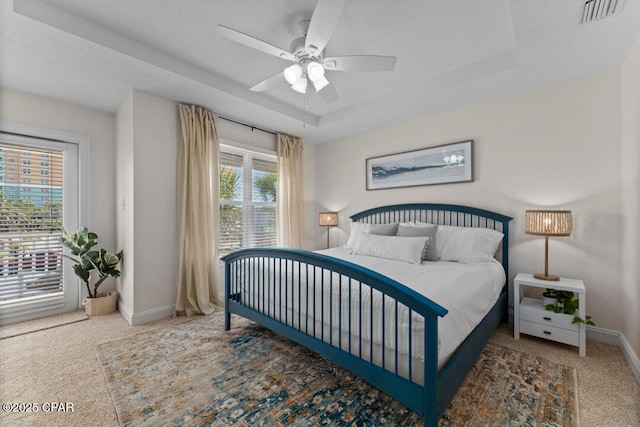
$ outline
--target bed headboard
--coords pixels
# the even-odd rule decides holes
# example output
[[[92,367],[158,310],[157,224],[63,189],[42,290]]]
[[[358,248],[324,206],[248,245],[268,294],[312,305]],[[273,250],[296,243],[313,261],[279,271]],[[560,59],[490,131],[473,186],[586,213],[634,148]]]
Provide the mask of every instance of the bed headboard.
[[[446,225],[472,227],[491,228],[504,234],[499,260],[503,265],[508,281],[509,239],[509,223],[513,218],[502,214],[482,209],[467,206],[446,204],[416,203],[412,204],[403,204],[384,206],[369,209],[355,214],[350,217],[352,221],[377,224],[416,221],[440,225]]]

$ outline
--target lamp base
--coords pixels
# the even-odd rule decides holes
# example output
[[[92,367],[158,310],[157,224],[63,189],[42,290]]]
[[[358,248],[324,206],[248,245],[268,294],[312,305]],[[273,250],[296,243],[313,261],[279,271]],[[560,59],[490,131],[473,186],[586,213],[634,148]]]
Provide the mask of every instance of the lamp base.
[[[559,281],[559,276],[553,275],[538,274],[534,274],[534,278],[536,279],[550,281]]]

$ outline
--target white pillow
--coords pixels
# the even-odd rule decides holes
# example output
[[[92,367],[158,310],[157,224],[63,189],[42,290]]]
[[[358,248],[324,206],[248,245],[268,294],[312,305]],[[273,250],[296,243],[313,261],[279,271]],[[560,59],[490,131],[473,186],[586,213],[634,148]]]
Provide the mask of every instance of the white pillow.
[[[345,247],[351,249],[354,247],[358,237],[360,233],[366,232],[371,234],[391,236],[396,235],[398,227],[398,223],[384,224],[369,224],[357,222],[351,222],[351,228],[350,235]]]
[[[401,261],[416,264],[420,264],[422,260],[422,254],[423,250],[430,240],[429,237],[413,237],[385,236],[372,234],[364,232],[359,235],[353,249],[353,255],[364,255]]]
[[[440,261],[454,261],[472,264],[485,263],[491,261],[503,237],[503,233],[487,228],[446,226],[439,225],[436,235],[436,250]]]

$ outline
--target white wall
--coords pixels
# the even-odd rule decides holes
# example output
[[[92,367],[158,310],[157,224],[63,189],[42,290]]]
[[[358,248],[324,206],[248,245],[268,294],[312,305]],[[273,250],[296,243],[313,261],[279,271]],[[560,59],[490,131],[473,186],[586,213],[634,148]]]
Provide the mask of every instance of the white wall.
[[[82,224],[99,235],[100,246],[111,251],[116,251],[115,204],[115,118],[113,114],[76,106],[71,104],[8,89],[0,87],[0,120],[25,125],[88,136],[90,140],[90,164],[82,167],[89,167],[89,206],[88,219]],[[115,282],[111,278],[99,288],[105,291],[115,289]]]
[[[621,286],[621,213],[620,80],[619,71],[611,71],[460,109],[426,117],[392,127],[320,145],[314,149],[316,208],[341,211],[340,230],[333,230],[332,238],[344,243],[348,234],[348,216],[363,209],[390,204],[410,202],[437,202],[465,204],[496,211],[512,216],[510,283],[517,272],[541,272],[544,268],[544,239],[523,234],[524,210],[531,208],[567,208],[574,212],[574,230],[571,237],[550,239],[550,273],[583,279],[587,288],[587,312],[599,326],[620,331],[624,323],[620,308],[624,298]],[[417,149],[468,139],[474,139],[474,182],[372,191],[365,191],[365,158]],[[325,246],[326,234],[314,223],[307,228],[307,234],[315,237],[316,247]]]
[[[623,255],[622,300],[623,304],[620,310],[623,314],[622,332],[627,338],[636,355],[640,355],[640,34],[638,34],[621,71],[622,113],[621,117],[622,125],[622,161],[621,170],[622,192],[622,251]]]
[[[118,109],[116,116],[117,144],[116,153],[116,169],[115,173],[116,191],[114,202],[116,209],[117,231],[117,246],[124,254],[121,263],[121,276],[117,281],[117,289],[119,293],[119,312],[128,313],[130,318],[134,312],[134,228],[133,179],[134,175],[133,168],[134,121],[133,108],[133,91]]]
[[[139,324],[171,315],[174,310],[177,291],[178,263],[178,236],[176,180],[179,132],[178,110],[175,103],[134,90],[118,111],[118,171],[118,239],[125,252],[124,273],[119,283],[123,290],[121,312],[130,324]]]

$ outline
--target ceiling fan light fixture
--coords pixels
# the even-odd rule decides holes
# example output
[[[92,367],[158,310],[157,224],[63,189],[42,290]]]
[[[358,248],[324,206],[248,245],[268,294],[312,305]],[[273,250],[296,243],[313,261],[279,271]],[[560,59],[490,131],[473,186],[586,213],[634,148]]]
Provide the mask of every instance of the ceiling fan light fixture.
[[[302,75],[291,87],[293,90],[302,94],[306,94],[307,82],[306,76]]]
[[[324,76],[325,72],[324,67],[320,64],[316,62],[310,62],[307,66],[307,72],[309,79],[313,82],[315,82],[320,80],[325,77]]]
[[[317,93],[329,84],[329,82],[323,75],[320,79],[313,81],[312,82],[316,90]]]
[[[294,64],[289,67],[285,68],[284,73],[285,80],[291,85],[295,85],[299,81],[302,76],[303,72],[301,66],[298,64]]]

